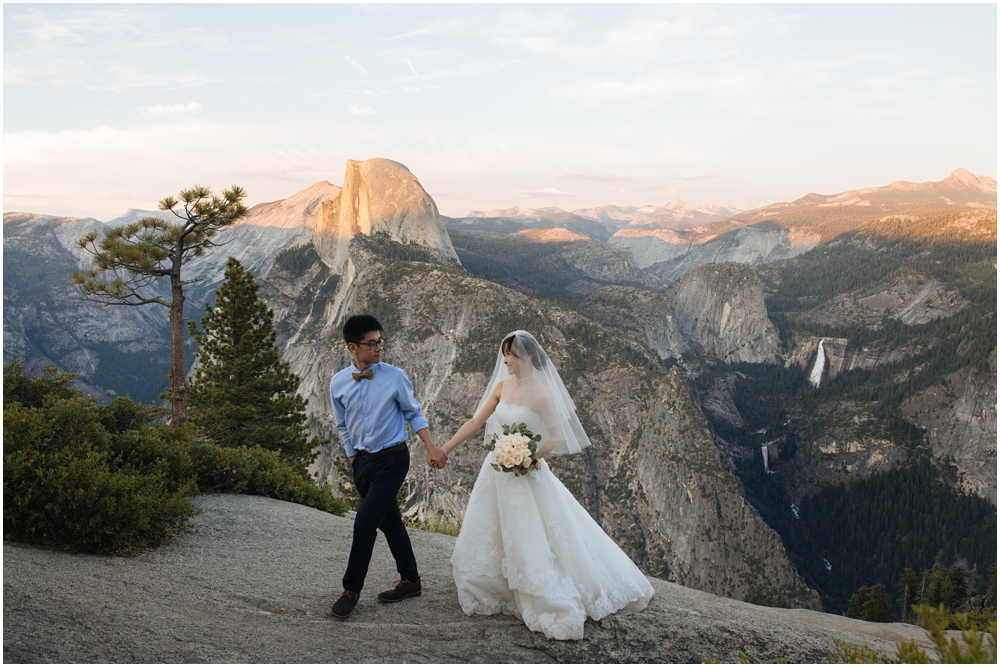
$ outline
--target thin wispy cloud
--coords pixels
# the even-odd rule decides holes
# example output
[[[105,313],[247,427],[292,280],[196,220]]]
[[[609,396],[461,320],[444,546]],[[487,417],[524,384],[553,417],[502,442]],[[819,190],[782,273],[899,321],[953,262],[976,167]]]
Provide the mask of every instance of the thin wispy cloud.
[[[698,181],[716,178],[720,175],[714,172],[712,173],[704,173],[688,175],[676,175],[671,177],[672,180],[677,180],[689,182],[694,181]]]
[[[697,34],[697,27],[688,18],[672,21],[638,18],[625,26],[612,28],[595,40],[588,35],[578,35],[573,25],[566,25],[562,35],[553,35],[553,31],[540,29],[541,24],[532,17],[521,20],[520,25],[502,24],[497,27],[498,33],[493,39],[498,43],[508,45],[517,45],[531,53],[554,57],[575,65],[612,64],[659,59],[665,54],[675,50],[677,41],[687,39]]]
[[[577,193],[562,191],[556,188],[550,187],[538,189],[521,189],[513,190],[514,194],[531,197],[542,196],[556,196],[560,197],[569,196],[577,196]]]
[[[228,39],[223,35],[196,28],[168,32],[157,30],[155,22],[143,11],[135,8],[115,9],[75,9],[57,19],[44,12],[33,9],[5,18],[4,84],[65,87],[80,86],[93,91],[121,91],[137,88],[175,89],[215,82],[218,78],[194,71],[163,71],[163,53],[177,52],[213,54],[228,49]],[[157,59],[158,67],[142,66],[135,63],[149,58]],[[128,64],[123,64],[122,53],[129,53]]]
[[[376,110],[371,106],[350,105],[347,110],[352,114],[357,116],[361,116],[375,114]]]
[[[583,181],[589,181],[601,183],[620,183],[637,181],[640,177],[626,175],[577,171],[575,172],[564,172],[551,175],[550,178],[558,180]]]
[[[874,78],[864,79],[864,83],[873,88],[881,89],[892,88],[915,85],[924,80],[931,74],[930,68],[920,68],[912,70],[901,72],[892,77],[882,78]]]
[[[419,78],[419,74],[411,62],[408,57],[404,57],[404,60],[412,73],[413,73],[414,76]]]
[[[380,41],[390,41],[409,37],[427,34],[431,33],[433,30],[430,28],[421,29],[415,30],[385,38]]]
[[[346,56],[346,60],[355,67],[363,73],[367,75],[369,74],[368,71],[363,68],[357,61],[353,60],[350,56]]]
[[[160,105],[140,107],[140,113],[145,116],[158,117],[176,116],[181,115],[194,114],[200,112],[203,108],[201,104],[193,102],[186,104]]]

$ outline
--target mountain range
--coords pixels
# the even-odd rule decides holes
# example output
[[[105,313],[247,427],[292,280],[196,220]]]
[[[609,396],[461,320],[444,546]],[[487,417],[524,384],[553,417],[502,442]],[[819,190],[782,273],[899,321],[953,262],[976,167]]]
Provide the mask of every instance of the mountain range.
[[[941,557],[987,568],[995,554],[996,470],[996,181],[960,170],[938,183],[900,184],[829,196],[814,195],[690,226],[663,212],[657,227],[644,227],[658,209],[604,207],[579,211],[520,209],[446,219],[414,175],[397,161],[348,161],[342,188],[323,180],[284,200],[253,206],[247,218],[218,235],[224,246],[189,264],[188,317],[195,319],[221,282],[227,255],[235,256],[256,275],[275,318],[279,349],[301,379],[313,432],[332,441],[323,447],[312,472],[337,487],[339,448],[325,392],[330,375],[349,361],[338,330],[349,313],[371,311],[387,328],[386,360],[407,369],[436,437],[444,438],[471,416],[504,334],[520,327],[535,332],[559,368],[595,446],[585,454],[552,463],[561,479],[645,572],[695,588],[759,603],[841,610],[858,584],[891,583],[902,567],[926,568]],[[168,357],[166,312],[156,307],[106,307],[81,299],[67,274],[90,263],[73,242],[82,235],[152,213],[133,210],[111,222],[10,212],[4,215],[4,361],[20,358],[31,369],[52,362],[103,401],[121,393],[152,401],[165,386]],[[459,517],[484,454],[468,443],[443,472],[414,467],[408,479],[406,513],[416,521]],[[913,496],[938,505],[931,525],[910,517],[917,501],[887,506]],[[880,514],[860,531],[851,524],[877,506]],[[899,487],[897,500],[879,500],[878,489]],[[942,522],[962,527],[958,534],[936,530]]]

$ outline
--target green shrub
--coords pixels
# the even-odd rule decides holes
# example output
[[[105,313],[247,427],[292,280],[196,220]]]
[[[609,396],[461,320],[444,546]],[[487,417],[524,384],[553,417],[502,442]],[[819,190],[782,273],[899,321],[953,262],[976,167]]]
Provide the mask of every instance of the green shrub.
[[[260,495],[306,505],[341,516],[350,508],[344,499],[334,498],[328,485],[319,488],[313,480],[297,471],[293,465],[278,458],[276,453],[257,446],[223,447],[206,441],[194,445],[192,451],[196,460],[198,485],[203,490]]]
[[[71,386],[73,374],[61,374],[49,366],[38,379],[27,375],[17,361],[4,367],[4,538],[51,545],[77,551],[124,554],[159,545],[195,513],[185,496],[196,490],[193,466],[184,433],[151,423],[159,416],[156,407],[138,406],[125,397],[102,407]]]
[[[936,655],[930,655],[912,639],[897,644],[896,656],[892,657],[872,650],[865,646],[858,647],[834,638],[836,649],[834,654],[836,662],[851,664],[928,663],[956,664],[961,663],[985,663],[996,664],[996,648],[997,628],[995,619],[986,629],[979,629],[969,624],[966,615],[960,614],[950,615],[941,604],[938,608],[921,605],[914,609],[920,620],[920,625],[926,632]],[[957,621],[961,638],[948,637],[945,633],[953,619]]]

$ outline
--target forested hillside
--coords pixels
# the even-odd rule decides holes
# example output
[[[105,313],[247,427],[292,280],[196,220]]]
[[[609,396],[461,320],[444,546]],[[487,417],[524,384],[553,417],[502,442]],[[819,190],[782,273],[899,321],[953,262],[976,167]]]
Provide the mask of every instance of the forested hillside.
[[[725,385],[739,419],[707,409],[719,447],[729,452],[748,499],[778,533],[806,581],[820,593],[828,610],[846,611],[849,597],[861,585],[885,584],[892,598],[903,569],[929,569],[936,563],[963,563],[983,576],[996,561],[996,505],[987,498],[964,493],[958,480],[970,462],[935,455],[928,433],[906,417],[902,406],[933,387],[944,386],[963,369],[973,369],[996,383],[996,213],[991,211],[975,215],[974,222],[987,230],[966,240],[948,230],[968,221],[970,216],[945,216],[929,221],[886,220],[838,237],[797,258],[757,267],[766,289],[769,314],[779,328],[789,366],[706,363],[695,381],[704,400]],[[902,279],[918,279],[960,296],[957,312],[912,325],[890,309],[874,321],[853,317],[857,311],[841,307],[877,292],[892,295]],[[821,338],[846,339],[849,348],[864,350],[906,350],[893,362],[845,371],[812,387],[807,378],[817,356],[815,350],[804,367],[791,361],[797,346]],[[825,479],[809,468],[833,470]],[[972,584],[984,590],[985,575]]]

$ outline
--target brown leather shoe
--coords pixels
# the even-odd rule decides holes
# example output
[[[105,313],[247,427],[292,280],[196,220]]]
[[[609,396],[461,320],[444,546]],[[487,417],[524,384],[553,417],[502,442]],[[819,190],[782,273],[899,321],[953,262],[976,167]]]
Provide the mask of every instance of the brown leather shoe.
[[[331,611],[332,615],[339,618],[346,618],[351,615],[359,599],[359,594],[349,590],[344,590],[341,596],[333,605]]]
[[[419,577],[413,582],[403,579],[398,581],[393,589],[381,592],[377,595],[378,599],[384,602],[396,602],[412,596],[419,596],[421,593],[421,585]]]

